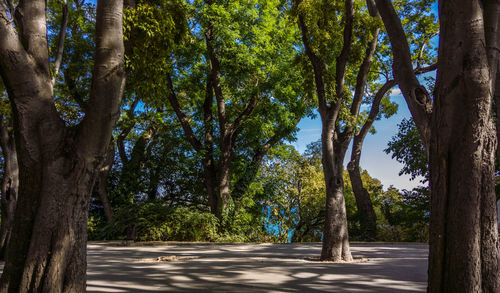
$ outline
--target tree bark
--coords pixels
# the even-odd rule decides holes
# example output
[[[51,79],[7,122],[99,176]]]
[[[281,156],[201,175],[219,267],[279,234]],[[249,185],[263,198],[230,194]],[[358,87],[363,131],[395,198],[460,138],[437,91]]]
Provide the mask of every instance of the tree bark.
[[[7,245],[9,241],[12,232],[17,201],[18,197],[19,177],[19,169],[17,161],[17,155],[13,133],[12,131],[8,132],[8,127],[3,120],[4,118],[0,116],[0,143],[4,160],[4,165],[1,192],[1,215],[0,238],[0,259],[4,260]]]
[[[431,119],[422,122],[422,115],[417,114],[422,105],[415,104],[415,93],[402,89],[422,138],[429,138],[426,146],[430,160],[431,211],[428,292],[500,292],[499,258],[494,183],[494,163],[496,140],[491,111],[496,65],[498,54],[487,54],[492,41],[488,39],[492,24],[498,21],[484,16],[493,9],[484,10],[483,5],[497,5],[492,1],[456,1],[439,1],[440,37],[438,73]],[[397,56],[409,54],[408,45],[396,14],[390,2],[386,0],[375,0],[389,35],[396,64],[401,64],[405,58]],[[393,66],[395,76],[399,83],[412,73],[407,70]],[[403,48],[400,55],[395,54]]]
[[[322,164],[325,178],[326,190],[326,198],[325,221],[323,236],[321,256],[321,260],[336,261],[352,261],[349,243],[346,208],[344,196],[343,161],[350,140],[344,141],[334,141],[332,128],[323,123],[322,132]]]
[[[492,87],[495,76],[490,74],[483,22],[483,9],[481,1],[445,1],[440,3],[441,36],[440,40],[437,88],[434,102],[430,156],[431,188],[430,252],[429,259],[429,292],[500,292],[499,252],[497,247],[498,237],[495,201],[494,176],[496,137],[492,117]]]
[[[45,0],[33,1],[21,1],[18,7],[20,26],[14,28],[6,16],[3,6],[0,6],[0,73],[5,84],[13,107],[14,126],[19,167],[19,191],[15,222],[0,283],[0,292],[85,292],[86,282],[86,255],[88,210],[92,188],[111,136],[112,128],[117,119],[125,80],[123,59],[122,18],[123,1],[99,1],[97,6],[96,27],[96,49],[92,84],[88,109],[79,127],[67,127],[59,116],[53,100],[46,31]]]

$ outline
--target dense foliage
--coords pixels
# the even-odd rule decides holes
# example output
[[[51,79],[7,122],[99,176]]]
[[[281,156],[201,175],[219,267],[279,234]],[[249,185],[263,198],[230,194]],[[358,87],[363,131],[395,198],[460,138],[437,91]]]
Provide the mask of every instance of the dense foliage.
[[[307,62],[296,18],[298,14],[307,15],[305,22],[311,33],[313,50],[323,55],[330,71],[326,78],[333,87],[335,76],[334,68],[342,43],[343,5],[341,1],[305,1],[299,6],[283,1],[245,0],[225,2],[214,1],[142,0],[125,10],[124,29],[126,53],[127,83],[119,120],[113,132],[107,169],[98,176],[92,199],[88,228],[90,240],[126,239],[142,241],[262,241],[285,242],[321,241],[324,222],[325,189],[320,142],[312,143],[302,155],[287,143],[294,140],[300,118],[314,115],[311,110],[316,104],[311,67]],[[94,50],[95,4],[77,1],[68,5],[69,15],[61,66],[56,75],[54,90],[57,109],[68,126],[80,123],[88,103]],[[421,190],[407,191],[385,190],[379,181],[362,170],[363,185],[368,191],[376,212],[380,240],[397,241],[424,241],[428,214],[428,196]],[[361,1],[355,1],[354,37],[346,75],[345,96],[339,122],[340,128],[358,131],[368,117],[367,106],[371,105],[382,80],[380,72],[389,73],[390,53],[387,36],[382,30],[360,113],[350,113],[349,108],[355,88],[357,71],[361,65],[367,46],[382,23],[368,14]],[[405,15],[405,29],[416,33],[410,40],[415,51],[424,45],[430,46],[430,38],[437,29],[426,1],[398,1],[395,7]],[[224,217],[218,218],[211,209],[206,184],[207,173],[215,169],[215,177],[219,179],[224,158],[224,130],[238,124],[231,139],[229,197],[225,203]],[[416,132],[410,121],[404,121],[389,148],[395,158],[406,163],[404,171],[416,176],[424,174]],[[48,1],[49,42],[51,58],[55,60],[64,7],[59,1]],[[350,182],[345,171],[344,185],[349,231],[352,241],[359,238],[359,216]],[[377,119],[394,114],[397,107],[385,94]],[[428,63],[434,60],[434,53],[423,50],[419,62]],[[1,113],[8,118],[10,114],[9,104],[3,96]],[[218,75],[219,89],[211,90],[213,74]],[[323,17],[329,11],[335,11],[336,18]],[[214,62],[218,62],[219,72],[212,72]],[[425,12],[425,21],[420,21],[419,12]],[[205,168],[210,160],[214,169]],[[172,103],[173,94],[178,104]],[[105,213],[107,203],[110,215]],[[183,125],[182,114],[187,122]]]

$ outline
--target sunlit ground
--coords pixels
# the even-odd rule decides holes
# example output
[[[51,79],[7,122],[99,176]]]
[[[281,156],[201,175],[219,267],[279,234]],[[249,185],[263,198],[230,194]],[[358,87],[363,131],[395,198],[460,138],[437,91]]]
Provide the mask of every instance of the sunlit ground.
[[[317,243],[311,244],[238,244],[234,245],[214,244],[175,244],[148,246],[122,246],[118,243],[90,243],[88,247],[88,277],[87,288],[88,292],[269,292],[422,292],[426,291],[428,246],[421,244],[352,244],[353,257],[363,260],[352,263],[323,263],[305,260],[319,256],[321,245]],[[168,261],[155,261],[159,257]]]

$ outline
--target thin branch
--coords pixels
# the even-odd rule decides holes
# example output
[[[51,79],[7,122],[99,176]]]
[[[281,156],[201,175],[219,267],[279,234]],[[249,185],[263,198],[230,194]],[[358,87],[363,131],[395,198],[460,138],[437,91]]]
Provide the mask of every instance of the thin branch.
[[[62,60],[64,49],[65,40],[66,34],[66,27],[67,29],[69,11],[68,7],[67,0],[63,0],[63,12],[59,35],[57,50],[56,56],[54,64],[54,70],[52,80],[52,86],[54,86],[56,81],[56,80]]]
[[[124,164],[128,162],[128,159],[125,150],[124,142],[126,138],[136,124],[136,122],[134,121],[121,131],[117,138],[117,147],[119,155],[121,160]],[[135,109],[137,106],[140,99],[136,98],[133,102],[129,109],[127,111],[127,118],[129,119],[133,119],[135,115],[134,113]]]
[[[366,121],[359,132],[356,136],[359,137],[365,137],[369,130],[372,126],[380,110],[380,104],[382,99],[389,90],[397,84],[395,80],[389,80],[378,90],[373,100],[369,115],[368,116]]]
[[[234,123],[232,123],[230,131],[234,131],[240,127],[243,120],[249,116],[250,116],[253,111],[258,103],[258,94],[253,94],[250,102],[245,108],[238,116],[235,120]]]
[[[421,47],[419,51],[419,52],[417,60],[417,68],[420,68],[421,66],[422,58],[426,45],[426,43],[424,42]],[[439,29],[438,31],[434,33],[429,36],[429,39],[431,39],[439,34]]]

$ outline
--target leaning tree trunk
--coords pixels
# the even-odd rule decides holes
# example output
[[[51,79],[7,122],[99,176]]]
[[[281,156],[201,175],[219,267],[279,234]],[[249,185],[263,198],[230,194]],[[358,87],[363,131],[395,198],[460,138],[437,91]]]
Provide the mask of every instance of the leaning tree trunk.
[[[357,210],[358,208],[359,219],[361,234],[361,239],[367,241],[375,241],[377,238],[377,230],[376,217],[372,202],[368,191],[364,188],[360,172],[359,164],[357,167],[354,163],[353,165],[348,165],[348,170],[354,195],[355,195]]]
[[[322,130],[322,160],[326,189],[326,201],[325,220],[322,245],[321,260],[338,261],[352,261],[349,243],[347,219],[344,195],[343,166],[343,160],[347,147],[344,143],[333,142],[333,129],[324,123]]]
[[[495,130],[492,119],[492,78],[485,45],[485,32],[482,20],[483,7],[481,1],[443,1],[440,5],[441,32],[437,84],[434,101],[430,151],[431,191],[432,204],[431,209],[429,271],[429,292],[500,292],[500,281],[499,260],[494,181],[495,150],[496,144]]]
[[[1,214],[0,237],[0,259],[5,259],[5,251],[10,238],[13,226],[16,207],[18,197],[19,177],[19,169],[17,161],[17,155],[13,133],[8,131],[6,123],[5,125],[2,117],[0,117],[0,143],[4,160],[4,166],[1,191]]]
[[[85,292],[86,282],[86,255],[88,210],[92,188],[111,136],[112,128],[118,117],[125,78],[123,57],[122,18],[123,2],[118,0],[99,1],[97,6],[96,25],[96,45],[92,85],[87,110],[84,118],[78,127],[66,127],[55,107],[52,88],[46,32],[46,1],[42,0],[20,1],[19,8],[23,13],[17,20],[15,28],[9,21],[4,6],[0,6],[0,73],[5,84],[13,107],[13,116],[19,167],[19,190],[15,221],[8,247],[6,260],[0,283],[0,292]]]

